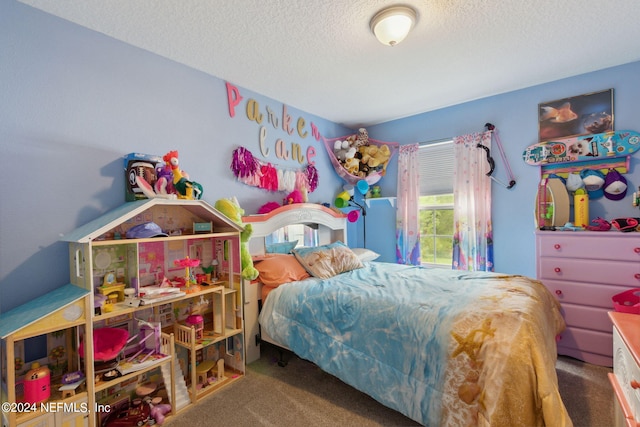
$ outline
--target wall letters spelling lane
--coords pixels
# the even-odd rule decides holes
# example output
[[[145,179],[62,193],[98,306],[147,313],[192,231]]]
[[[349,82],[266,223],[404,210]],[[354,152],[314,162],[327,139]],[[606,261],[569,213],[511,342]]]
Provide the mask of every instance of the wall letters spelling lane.
[[[287,111],[287,106],[283,104],[282,112],[282,116],[278,117],[277,113],[267,105],[266,110],[266,124],[271,124],[274,129],[281,127],[289,136],[296,132],[298,136],[303,139],[307,137],[309,133],[307,129],[306,121],[303,117],[299,117],[296,122],[295,127],[292,126],[292,118]],[[260,126],[258,143],[262,157],[268,158],[273,151],[266,144],[267,134],[267,127],[263,124],[265,117],[260,110],[259,102],[252,98],[247,100],[246,105],[246,115],[249,120],[255,122]],[[300,164],[304,163],[305,157],[302,153],[302,148],[300,144],[293,142],[291,144],[291,151],[287,150],[285,141],[279,138],[275,142],[273,152],[278,159],[287,160],[297,160]],[[226,81],[228,105],[230,117],[235,118],[235,108],[240,104],[243,99],[238,88]],[[314,165],[315,163],[312,159],[317,155],[314,146],[309,146],[306,150],[306,158],[309,165]],[[311,131],[311,135],[319,142],[321,136],[315,124],[312,121],[309,125]]]

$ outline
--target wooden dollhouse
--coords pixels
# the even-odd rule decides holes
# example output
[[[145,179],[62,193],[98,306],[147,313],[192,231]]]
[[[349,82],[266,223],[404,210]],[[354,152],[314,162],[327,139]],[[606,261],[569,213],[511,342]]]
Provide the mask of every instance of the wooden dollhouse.
[[[77,353],[80,336],[91,336],[91,316],[92,310],[89,291],[71,284],[67,284],[49,293],[0,315],[1,359],[1,400],[7,407],[3,406],[2,417],[2,426],[27,426],[88,425],[89,412],[80,410],[76,412],[54,411],[41,410],[43,406],[24,395],[24,388],[21,383],[30,379],[24,377],[32,362],[49,365],[51,373],[47,386],[51,395],[47,400],[80,408],[89,401],[89,395],[93,393],[93,383],[79,379],[67,385],[62,385],[63,373],[82,371],[91,373],[92,367],[88,360],[82,362]],[[41,355],[34,355],[40,360],[33,360],[25,355],[25,343],[33,339],[43,341],[45,353]]]
[[[70,284],[0,316],[0,335],[2,339],[2,402],[25,402],[18,377],[28,369],[24,364],[22,341],[35,336],[56,335],[55,350],[44,362],[51,370],[51,396],[43,402],[83,402],[87,410],[81,413],[25,411],[25,405],[3,414],[3,427],[50,426],[65,426],[60,417],[83,416],[72,425],[108,426],[114,413],[123,412],[144,404],[167,405],[173,416],[199,399],[243,377],[245,370],[243,303],[240,252],[240,226],[202,200],[174,200],[155,198],[126,203],[63,237],[69,245]],[[114,360],[101,360],[102,344],[95,341],[99,332],[115,331],[126,338],[112,355]],[[77,374],[83,379],[77,387],[59,384],[62,374]],[[217,279],[208,279],[202,267],[217,265]],[[198,260],[187,272],[178,260]],[[134,229],[153,232],[134,234],[129,230]],[[156,420],[148,419],[137,425],[153,424]],[[140,390],[154,390],[142,396]],[[53,371],[58,362],[64,367]],[[205,229],[194,224],[208,224]]]

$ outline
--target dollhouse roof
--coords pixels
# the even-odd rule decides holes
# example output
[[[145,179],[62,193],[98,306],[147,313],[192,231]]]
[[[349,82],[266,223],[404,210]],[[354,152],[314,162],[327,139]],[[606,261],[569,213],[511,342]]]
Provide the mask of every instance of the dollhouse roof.
[[[86,243],[99,237],[123,223],[143,213],[154,206],[161,205],[174,205],[179,206],[205,221],[211,221],[216,231],[224,231],[229,232],[242,231],[242,228],[233,222],[223,214],[208,203],[201,200],[186,200],[180,199],[176,200],[170,199],[155,198],[151,199],[145,199],[126,203],[116,208],[88,223],[74,230],[61,238],[62,241],[73,242]]]
[[[0,338],[4,339],[8,336],[13,334],[23,328],[73,303],[86,296],[90,292],[72,284],[67,284],[50,292],[0,315]]]

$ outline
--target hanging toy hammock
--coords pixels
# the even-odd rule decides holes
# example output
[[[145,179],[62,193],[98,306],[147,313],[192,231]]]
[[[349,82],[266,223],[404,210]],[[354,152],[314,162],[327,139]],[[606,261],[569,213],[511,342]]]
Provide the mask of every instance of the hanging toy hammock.
[[[365,180],[370,186],[376,184],[386,173],[387,165],[399,147],[397,142],[384,142],[368,138],[367,129],[361,128],[357,134],[335,138],[327,139],[323,137],[324,144],[331,162],[337,174],[349,184],[356,185],[358,181]]]

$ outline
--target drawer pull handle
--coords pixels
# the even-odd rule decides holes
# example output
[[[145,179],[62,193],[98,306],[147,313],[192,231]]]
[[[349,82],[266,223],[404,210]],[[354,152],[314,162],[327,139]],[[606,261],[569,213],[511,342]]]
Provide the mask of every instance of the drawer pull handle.
[[[640,280],[640,273],[636,273],[635,275],[634,273],[634,278]]]
[[[561,246],[560,244],[554,244],[554,249],[558,250],[562,247]],[[637,250],[640,250],[640,248],[636,248]],[[636,251],[638,252],[640,251]]]
[[[636,389],[640,388],[640,383],[635,380],[631,380],[630,382],[630,386],[634,389]]]
[[[634,252],[638,254],[640,254],[640,247],[636,247],[635,249],[634,247]]]
[[[560,273],[561,271],[562,270],[558,267],[555,267],[554,270],[556,273]]]
[[[562,291],[561,290],[557,290],[556,289],[555,294],[559,296],[562,295]]]

